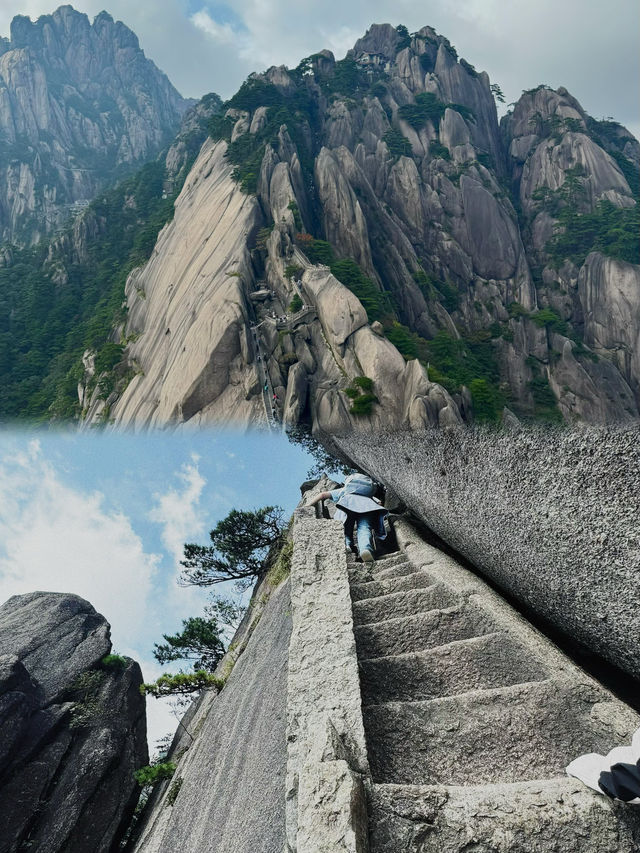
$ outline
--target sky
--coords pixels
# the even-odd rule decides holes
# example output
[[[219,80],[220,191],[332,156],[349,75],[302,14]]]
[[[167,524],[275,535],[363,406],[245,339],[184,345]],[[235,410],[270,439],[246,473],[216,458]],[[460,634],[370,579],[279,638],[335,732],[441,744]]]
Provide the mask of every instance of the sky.
[[[231,0],[225,3],[202,0],[77,0],[72,5],[92,18],[104,9],[137,33],[143,50],[168,76],[183,95],[196,98],[213,91],[228,99],[248,74],[281,63],[293,68],[301,58],[327,47],[340,59],[372,23],[405,24],[411,32],[429,24],[449,39],[463,57],[501,86],[509,104],[525,90],[544,82],[554,88],[565,86],[594,118],[613,117],[640,137],[640,53],[637,46],[640,23],[640,4],[635,0],[534,0],[429,0]],[[0,11],[0,34],[8,36],[10,21],[16,13],[36,16],[52,12],[59,4],[51,0],[2,0]]]
[[[208,598],[207,590],[177,585],[184,542],[208,543],[208,533],[232,508],[251,509],[274,504],[282,506],[289,517],[300,498],[299,488],[314,460],[280,434],[201,431],[193,434],[161,433],[144,435],[39,431],[0,432],[0,605],[12,595],[38,590],[75,593],[88,600],[110,622],[114,652],[135,658],[141,664],[145,681],[155,680],[163,671],[177,671],[179,662],[162,668],[152,656],[153,644],[181,629],[183,619],[201,614]],[[177,723],[167,703],[150,698],[147,703],[151,748],[159,737],[175,730]],[[233,583],[215,591],[234,597]]]

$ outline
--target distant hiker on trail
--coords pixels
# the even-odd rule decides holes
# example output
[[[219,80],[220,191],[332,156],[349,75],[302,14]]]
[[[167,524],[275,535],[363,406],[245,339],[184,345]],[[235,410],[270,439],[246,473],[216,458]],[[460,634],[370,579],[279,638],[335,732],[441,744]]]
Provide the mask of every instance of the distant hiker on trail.
[[[374,561],[375,544],[373,539],[383,540],[386,536],[383,519],[388,515],[387,509],[373,498],[375,486],[372,480],[366,475],[357,473],[347,477],[343,486],[334,490],[320,493],[310,501],[310,505],[315,505],[324,500],[330,499],[336,503],[337,510],[334,519],[344,522],[345,546],[354,553],[358,553],[363,562],[370,563]],[[356,532],[357,550],[354,544],[354,527]]]

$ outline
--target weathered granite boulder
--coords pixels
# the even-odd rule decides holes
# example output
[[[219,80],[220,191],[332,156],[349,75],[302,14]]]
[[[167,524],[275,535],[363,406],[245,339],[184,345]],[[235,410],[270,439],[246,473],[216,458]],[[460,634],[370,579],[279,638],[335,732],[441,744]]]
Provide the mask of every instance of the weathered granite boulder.
[[[132,772],[147,763],[145,704],[138,689],[143,679],[138,664],[126,658],[108,665],[101,662],[111,651],[109,624],[88,602],[75,595],[37,592],[10,598],[0,609],[0,759],[0,851],[10,853],[31,849],[63,853],[85,853],[90,850],[109,853],[126,830],[140,791]]]

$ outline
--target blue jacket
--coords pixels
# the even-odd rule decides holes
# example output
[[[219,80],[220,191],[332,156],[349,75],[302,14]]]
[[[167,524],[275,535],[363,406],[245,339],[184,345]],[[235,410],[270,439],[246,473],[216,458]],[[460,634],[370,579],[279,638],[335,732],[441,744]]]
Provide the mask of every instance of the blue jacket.
[[[346,521],[349,513],[356,515],[376,513],[374,529],[377,537],[383,540],[386,536],[384,525],[384,519],[388,514],[388,510],[369,496],[348,491],[349,486],[347,482],[344,487],[331,491],[331,498],[336,504],[337,508],[335,519],[342,522]]]

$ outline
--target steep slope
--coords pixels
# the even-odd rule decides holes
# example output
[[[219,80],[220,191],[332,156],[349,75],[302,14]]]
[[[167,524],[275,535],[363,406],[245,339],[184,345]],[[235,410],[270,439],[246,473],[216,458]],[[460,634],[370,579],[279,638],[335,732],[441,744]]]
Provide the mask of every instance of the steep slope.
[[[219,97],[212,92],[186,113],[179,132],[168,151],[113,187],[107,188],[64,230],[33,248],[9,248],[0,254],[0,301],[4,308],[0,317],[0,419],[77,419],[84,408],[102,406],[112,387],[124,381],[121,373],[110,371],[119,362],[123,343],[120,330],[112,329],[125,321],[122,308],[127,275],[150,257],[160,229],[173,216],[173,203],[207,135],[206,126],[221,104]],[[83,366],[83,355],[89,347],[91,351]]]
[[[634,235],[640,146],[619,124],[592,121],[568,93],[540,88],[524,95],[499,128],[490,79],[458,56],[448,40],[427,26],[411,36],[402,26],[374,25],[341,62],[326,50],[303,60],[294,70],[279,67],[249,78],[210,127],[213,139],[226,143],[227,176],[255,201],[256,218],[232,238],[225,224],[224,241],[244,239],[246,250],[241,272],[247,317],[255,310],[255,353],[249,354],[265,391],[266,416],[288,424],[302,419],[337,433],[357,424],[399,426],[434,423],[464,419],[499,420],[505,405],[524,418],[580,419],[601,424],[638,419],[638,300],[640,273]],[[160,406],[157,392],[146,396],[140,381],[136,410],[146,409],[149,423],[186,421],[178,406]],[[188,347],[170,379],[186,400],[203,355]],[[205,391],[188,418],[218,419],[221,385]],[[220,209],[211,209],[211,240],[220,243]],[[238,349],[231,348],[228,360],[215,361],[222,384]],[[161,322],[133,330],[158,340]],[[167,263],[162,240],[155,266]],[[129,286],[130,308],[135,309],[133,278]],[[128,349],[132,364],[142,344]],[[188,290],[200,289],[195,276]],[[440,397],[435,407],[423,400]],[[153,271],[135,275],[140,282]]]
[[[521,216],[525,243],[537,278],[538,301],[543,309],[537,317],[546,334],[546,350],[532,351],[534,375],[546,375],[564,417],[599,422],[620,419],[639,405],[640,371],[638,361],[640,302],[640,273],[637,236],[640,223],[636,201],[639,191],[640,144],[621,126],[611,121],[594,121],[563,87],[555,91],[543,86],[525,93],[503,123],[510,175]]]
[[[138,690],[143,678],[136,662],[122,658],[107,658],[111,649],[108,623],[89,603],[74,595],[38,592],[10,598],[0,609],[0,723],[2,728],[0,784],[0,849],[5,853],[34,849],[83,853],[89,850],[109,853],[126,829],[139,794],[132,772],[148,762],[144,702]]]
[[[255,199],[242,193],[229,176],[229,166],[224,160],[224,145],[207,142],[203,148],[178,200],[173,221],[162,231],[152,257],[144,269],[133,272],[127,283],[129,315],[126,333],[136,338],[129,346],[129,355],[140,368],[112,413],[124,425],[149,425],[192,420],[197,423],[210,417],[219,421],[232,420],[250,423],[264,414],[256,369],[252,365],[249,320],[243,284],[247,280],[250,263],[245,236],[256,228],[260,215]],[[211,232],[212,218],[217,224]]]
[[[289,426],[308,415],[320,428],[331,431],[352,428],[357,421],[340,389],[351,379],[364,377],[374,386],[378,399],[366,426],[373,428],[460,423],[458,408],[446,391],[428,380],[424,369],[415,361],[408,366],[392,344],[369,326],[365,310],[357,298],[325,268],[318,269],[299,253],[300,284],[294,286],[288,278],[280,246],[289,240],[287,224],[261,236],[270,246],[266,251],[271,291],[256,283],[251,254],[247,248],[263,220],[257,199],[242,192],[232,177],[232,168],[225,157],[226,143],[206,143],[176,203],[175,220],[162,232],[150,263],[131,274],[127,284],[129,317],[126,328],[128,363],[136,373],[120,398],[117,391],[88,412],[89,423],[102,416],[105,406],[116,425],[141,427],[230,421],[268,425],[279,412]],[[298,289],[307,304],[287,319],[272,310],[284,311]],[[270,300],[269,312],[250,297]],[[354,386],[355,397],[365,399],[366,384],[362,393]]]
[[[146,59],[133,32],[103,11],[91,24],[87,16],[63,5],[51,15],[44,15],[34,22],[24,16],[16,16],[11,25],[11,39],[0,39],[0,240],[30,245],[59,226],[76,206],[93,198],[98,188],[135,164],[151,158],[172,139],[188,104],[150,60]]]

